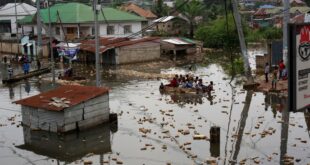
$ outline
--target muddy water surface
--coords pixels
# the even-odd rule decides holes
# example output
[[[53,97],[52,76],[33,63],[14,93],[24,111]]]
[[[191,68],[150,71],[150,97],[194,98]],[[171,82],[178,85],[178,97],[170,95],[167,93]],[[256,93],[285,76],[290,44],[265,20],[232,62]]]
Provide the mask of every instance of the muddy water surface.
[[[244,91],[233,81],[230,86],[228,76],[224,74],[220,66],[214,64],[207,67],[197,66],[196,70],[190,72],[203,78],[206,83],[212,80],[215,84],[212,98],[206,96],[169,94],[161,93],[158,89],[159,84],[168,80],[145,80],[138,78],[103,74],[103,85],[111,88],[110,97],[110,111],[118,114],[118,127],[109,125],[101,126],[82,132],[62,135],[30,130],[21,126],[21,107],[12,103],[17,100],[35,95],[41,92],[54,88],[50,83],[41,80],[51,75],[43,75],[42,79],[34,78],[14,84],[10,86],[0,85],[0,154],[1,164],[82,164],[86,163],[101,164],[168,164],[207,164],[207,162],[215,162],[219,164],[234,164],[245,162],[245,164],[280,164],[287,160],[298,164],[306,164],[310,162],[309,112],[300,112],[296,113],[288,112],[285,105],[286,100],[277,97],[249,91]],[[170,74],[187,74],[189,70],[183,67],[166,68],[168,69],[159,69],[158,72]],[[220,127],[220,143],[210,143],[210,129],[215,126]],[[195,134],[205,135],[207,139],[197,140],[192,139]],[[1,64],[1,76],[5,78],[5,65]],[[88,71],[89,78],[94,78]],[[87,84],[94,84],[93,80]],[[87,71],[90,68],[81,68]]]

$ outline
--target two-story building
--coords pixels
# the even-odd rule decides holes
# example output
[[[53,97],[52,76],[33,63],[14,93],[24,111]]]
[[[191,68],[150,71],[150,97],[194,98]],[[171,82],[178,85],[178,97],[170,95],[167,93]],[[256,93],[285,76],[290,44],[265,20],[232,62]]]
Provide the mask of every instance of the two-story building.
[[[94,13],[92,7],[84,4],[78,3],[62,3],[60,4],[56,4],[50,7],[50,21],[52,25],[52,36],[58,40],[62,41],[69,40],[73,40],[95,35],[94,20]],[[105,7],[101,9],[98,13],[98,17],[100,33],[99,32],[100,36],[111,37],[125,37],[134,33],[141,31],[142,27],[142,23],[145,19],[136,15],[112,8]],[[36,15],[30,15],[19,21],[23,29],[33,27],[32,30],[24,33],[32,33],[37,36],[36,19]],[[49,9],[41,9],[40,12],[43,24],[42,34],[46,34],[48,30],[49,18]]]

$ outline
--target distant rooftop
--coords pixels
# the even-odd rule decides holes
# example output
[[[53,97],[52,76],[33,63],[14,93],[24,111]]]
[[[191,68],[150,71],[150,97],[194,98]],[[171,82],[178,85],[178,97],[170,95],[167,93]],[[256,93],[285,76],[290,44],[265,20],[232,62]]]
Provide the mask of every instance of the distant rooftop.
[[[34,7],[28,4],[24,3],[16,3],[16,11],[18,16],[32,15],[32,14],[36,13],[37,9]],[[1,7],[0,8],[0,16],[6,16],[4,17],[11,16],[15,16],[15,3],[9,3]]]
[[[14,103],[35,108],[36,108],[53,111],[61,111],[67,108],[65,107],[59,107],[49,104],[52,102],[52,98],[65,98],[65,100],[69,101],[68,106],[71,107],[77,105],[81,103],[97,97],[107,93],[110,92],[108,88],[99,87],[101,88],[91,86],[87,86],[67,85],[63,85],[65,86],[60,86],[59,88],[46,92],[24,99],[16,101]]]
[[[149,19],[153,19],[157,18],[157,16],[149,10],[144,9],[140,7],[133,3],[129,3],[124,5],[120,8],[125,11],[134,13],[142,17]]]
[[[59,19],[60,17],[62,23],[89,23],[94,21],[94,16],[93,12],[92,7],[81,3],[69,2],[71,3],[62,3],[53,5],[50,9],[51,17],[51,22],[54,23],[59,23]],[[98,16],[98,20],[101,21],[105,21],[105,19],[109,22],[131,21],[135,21],[140,22],[140,21],[144,21],[146,20],[142,17],[126,12],[112,8],[107,7],[103,7],[105,8],[102,8],[102,12],[99,12]],[[40,12],[42,19],[43,23],[48,23],[49,21],[48,9],[41,9]],[[23,24],[32,23],[34,15],[33,15],[20,20],[18,21]],[[57,13],[57,12],[59,13],[59,18]]]

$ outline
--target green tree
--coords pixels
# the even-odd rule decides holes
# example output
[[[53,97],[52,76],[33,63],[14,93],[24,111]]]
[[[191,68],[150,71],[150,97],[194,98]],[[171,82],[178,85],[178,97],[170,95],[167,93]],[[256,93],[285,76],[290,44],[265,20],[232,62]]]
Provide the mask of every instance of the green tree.
[[[196,0],[191,0],[190,2],[186,3],[185,4],[185,0],[177,0],[176,3],[176,7],[178,7],[178,9],[177,9],[182,15],[186,17],[186,18],[189,23],[190,33],[190,37],[193,38],[194,34],[194,30],[197,24],[195,20],[196,17],[198,16],[202,16],[203,12],[204,12],[205,8],[204,4],[200,1]]]
[[[305,3],[309,6],[310,6],[310,0],[304,0]]]
[[[169,7],[163,3],[163,0],[157,0],[155,4],[152,9],[152,13],[153,12],[159,17],[168,16],[169,14]]]
[[[197,30],[195,34],[195,38],[204,42],[204,46],[207,47],[211,48],[224,49],[228,50],[232,48],[239,51],[239,49],[237,49],[239,46],[238,34],[237,33],[236,28],[233,17],[230,13],[227,19],[227,21],[225,17],[221,17],[213,21],[209,24],[208,25],[200,26]],[[227,27],[228,24],[228,29]]]

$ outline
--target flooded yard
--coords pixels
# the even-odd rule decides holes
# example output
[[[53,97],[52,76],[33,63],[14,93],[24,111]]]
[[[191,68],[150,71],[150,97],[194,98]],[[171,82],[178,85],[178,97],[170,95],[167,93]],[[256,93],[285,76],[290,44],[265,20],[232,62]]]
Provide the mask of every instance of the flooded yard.
[[[162,93],[158,90],[161,82],[168,83],[166,79],[147,79],[139,77],[116,75],[103,71],[102,84],[111,88],[110,95],[110,111],[118,114],[118,121],[117,126],[109,124],[80,132],[73,132],[63,135],[28,129],[22,126],[21,107],[11,102],[34,95],[53,88],[52,84],[43,80],[50,77],[50,74],[26,80],[9,86],[0,84],[0,154],[1,164],[131,164],[141,164],[149,165],[172,164],[182,165],[197,164],[284,164],[292,163],[304,165],[310,163],[310,112],[289,112],[285,105],[287,101],[283,98],[272,95],[251,91],[244,91],[238,80],[234,80],[230,85],[230,77],[224,73],[222,67],[216,64],[206,66],[198,65],[191,71],[186,67],[167,67],[159,69],[151,68],[151,72],[165,74],[183,74],[191,73],[200,77],[207,83],[213,81],[215,85],[211,97],[202,95]],[[91,81],[86,84],[95,85],[93,73],[89,67],[78,65],[76,69],[84,70],[83,74],[88,75]],[[210,130],[219,127],[220,140],[217,144],[211,137]],[[2,78],[6,76],[6,66],[1,63],[1,74]],[[131,65],[133,69],[139,67]]]

